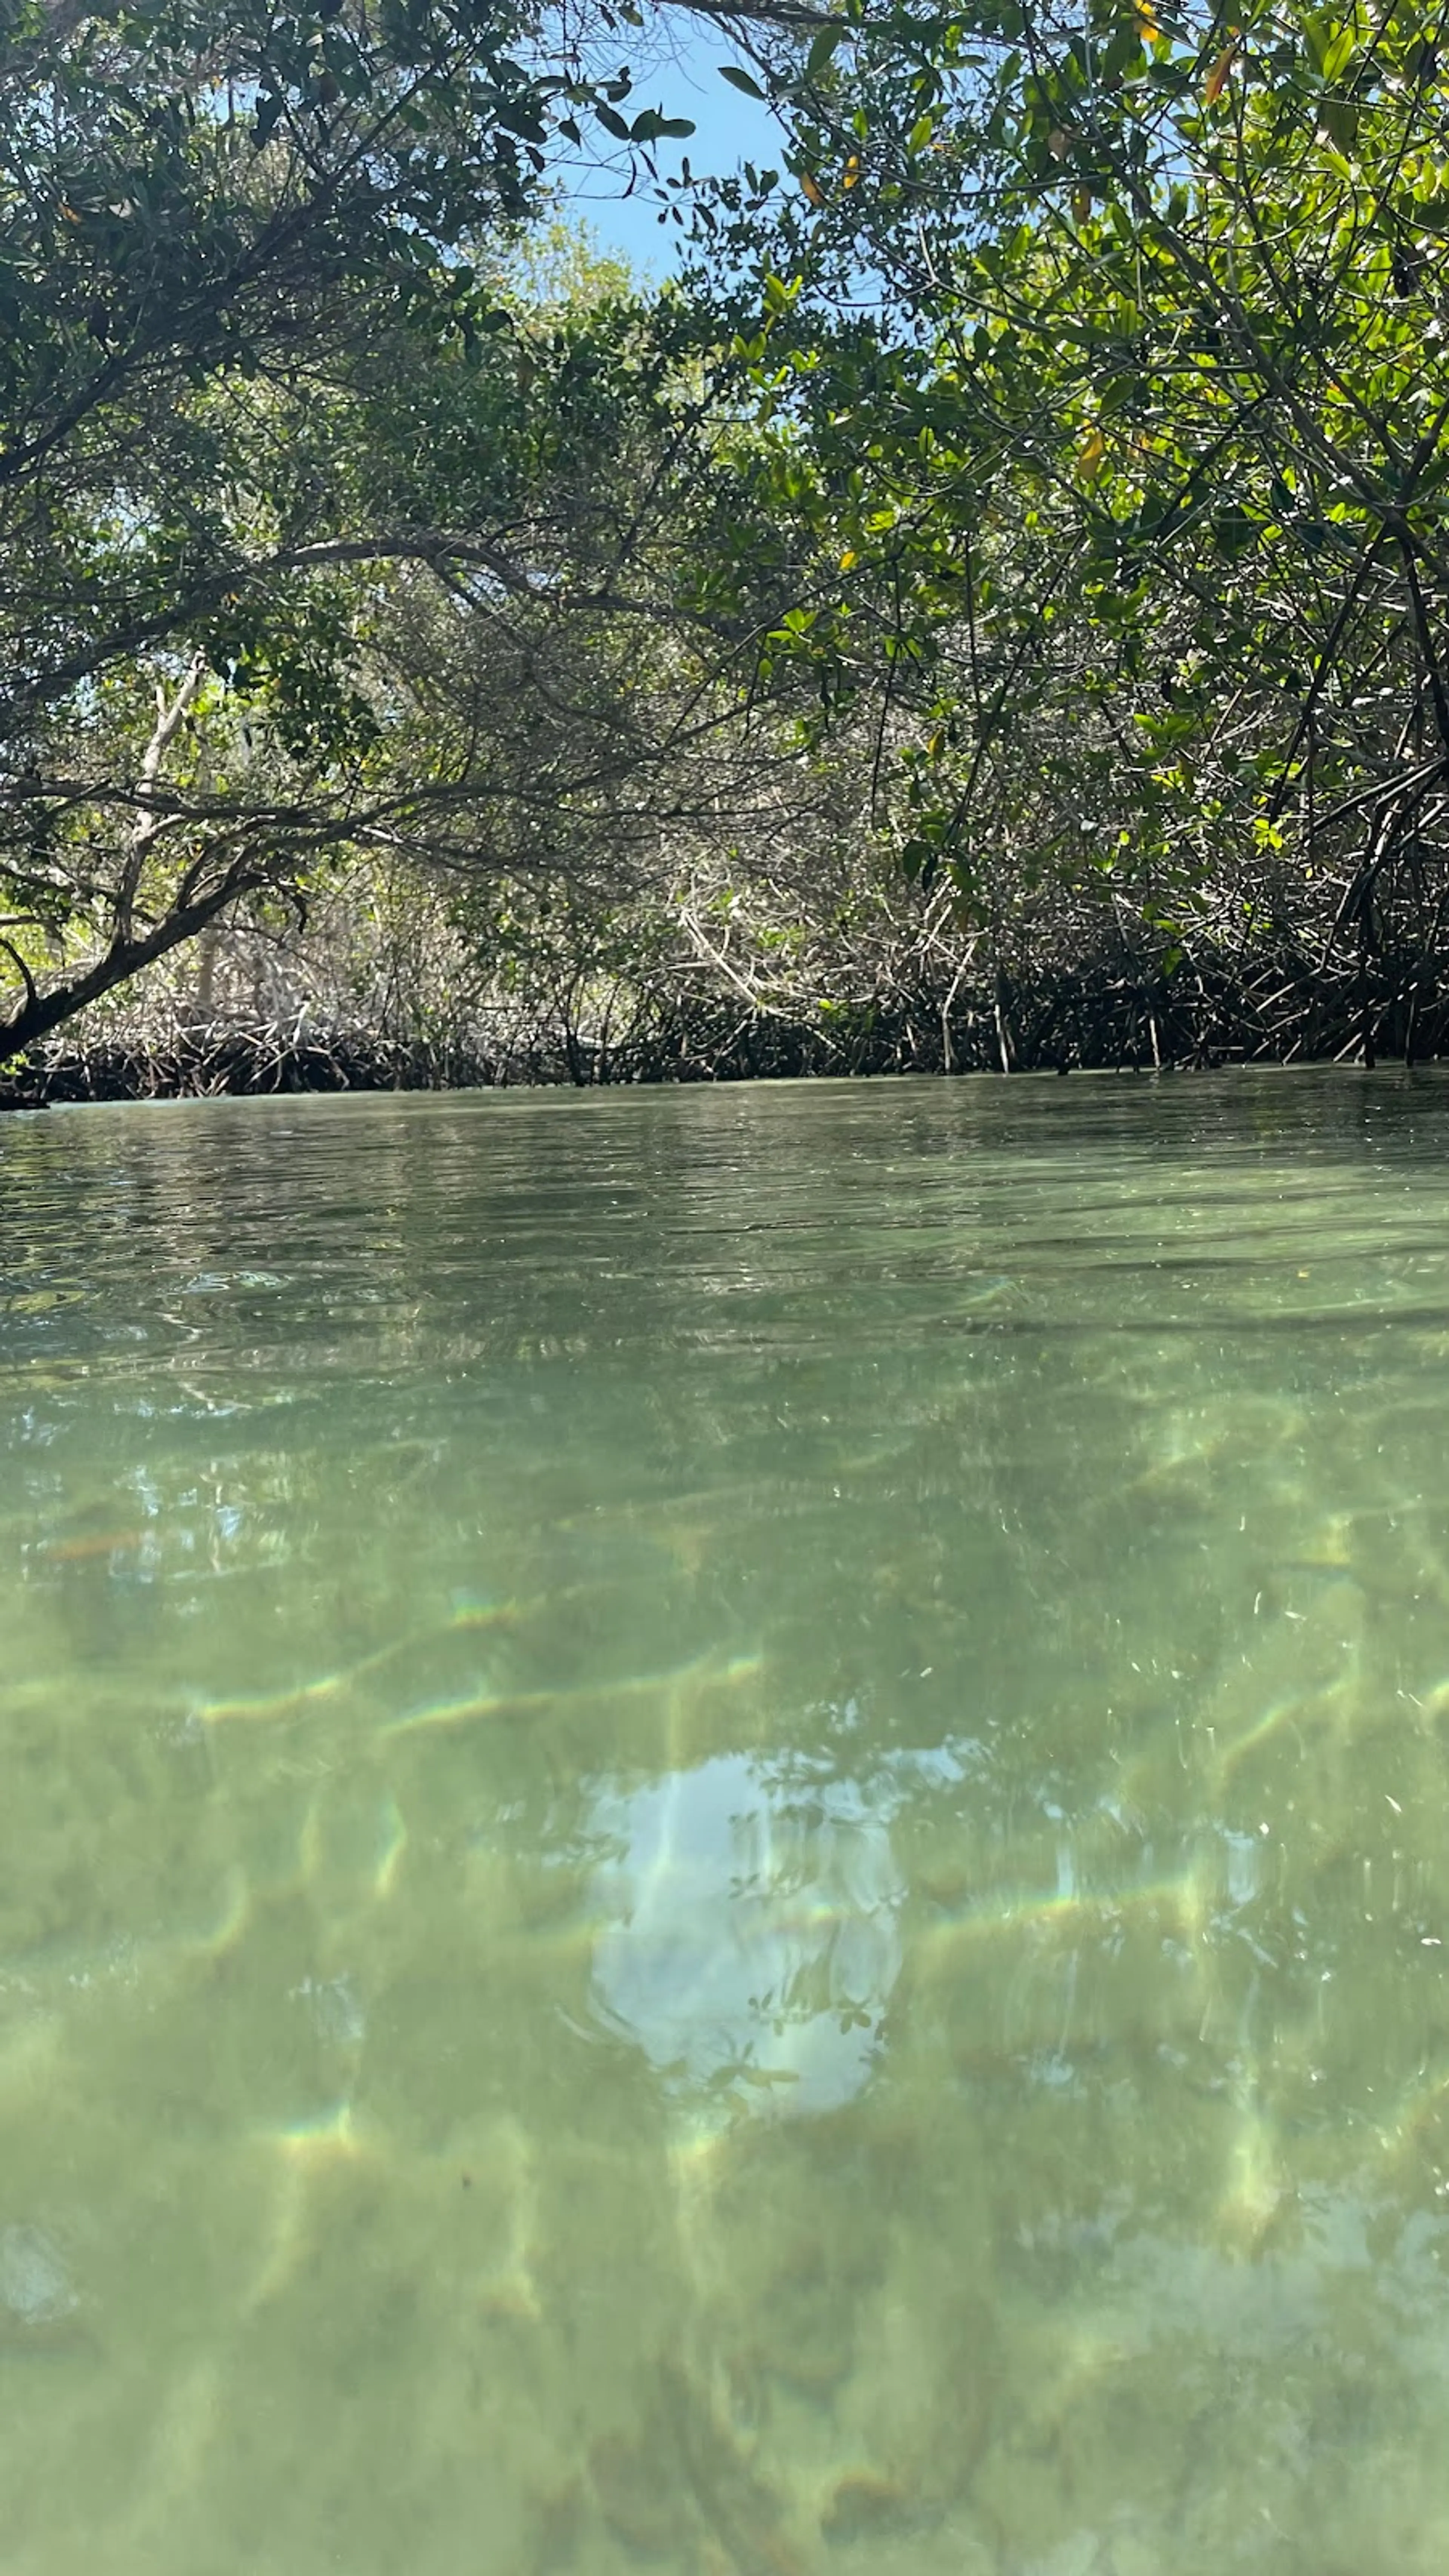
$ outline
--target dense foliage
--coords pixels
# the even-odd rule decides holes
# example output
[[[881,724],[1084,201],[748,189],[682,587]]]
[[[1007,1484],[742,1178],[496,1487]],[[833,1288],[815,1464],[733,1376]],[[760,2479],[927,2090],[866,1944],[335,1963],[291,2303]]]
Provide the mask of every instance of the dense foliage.
[[[907,867],[954,877],[976,922],[1047,909],[1091,894],[1154,932],[1168,974],[1207,937],[1240,950],[1302,930],[1353,956],[1367,999],[1386,943],[1412,977],[1429,968],[1441,928],[1449,716],[1444,627],[1449,404],[1443,282],[1449,191],[1440,29],[1418,9],[1269,6],[1225,18],[1112,0],[1066,16],[1011,1],[923,35],[904,15],[867,10],[798,79],[785,61],[800,192],[774,227],[774,269],[749,349],[771,425],[776,502],[816,536],[818,581],[789,642],[830,702],[871,691],[895,762],[890,818]],[[736,191],[732,238],[747,246],[761,215]]]
[[[657,525],[671,517],[673,556],[712,512],[713,451],[677,348],[606,281],[585,301],[521,288],[516,255],[553,132],[579,141],[581,121],[643,153],[669,125],[657,109],[622,115],[627,72],[592,78],[581,40],[545,47],[516,11],[491,5],[202,6],[189,0],[52,8],[35,1],[0,22],[0,883],[13,1006],[0,1045],[22,1046],[262,889],[303,902],[329,858],[377,848],[456,856],[519,834],[519,811],[547,818],[534,861],[553,855],[571,809],[598,819],[644,756],[658,770],[682,723],[701,733],[715,644],[690,647],[699,605],[657,562]],[[650,628],[654,703],[643,705],[636,634]]]
[[[1438,24],[1417,9],[1270,5],[1234,17],[1114,0],[1070,12],[991,0],[970,16],[899,3],[730,9],[731,78],[774,102],[780,163],[696,196],[697,260],[661,295],[521,249],[553,144],[623,151],[646,187],[669,101],[640,109],[617,48],[641,13],[564,35],[492,6],[141,6],[11,9],[0,37],[0,560],[0,856],[12,1050],[222,919],[281,929],[343,880],[377,919],[406,884],[432,912],[434,971],[499,990],[567,991],[576,1032],[600,992],[688,989],[819,1030],[912,987],[952,1064],[956,996],[991,1018],[994,1061],[1031,1061],[1019,996],[1111,970],[1157,1046],[1188,994],[1257,993],[1234,1045],[1422,1044],[1438,1025],[1449,753],[1448,132]]]

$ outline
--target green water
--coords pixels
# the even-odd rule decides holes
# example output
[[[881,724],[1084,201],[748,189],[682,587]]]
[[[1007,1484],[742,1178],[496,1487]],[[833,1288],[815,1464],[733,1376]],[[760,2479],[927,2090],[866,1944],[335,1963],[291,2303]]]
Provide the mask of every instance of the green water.
[[[1304,1075],[64,1111],[0,1124],[0,2518],[5,2576],[901,2576],[1443,2576],[1449,2543],[1449,1079]]]

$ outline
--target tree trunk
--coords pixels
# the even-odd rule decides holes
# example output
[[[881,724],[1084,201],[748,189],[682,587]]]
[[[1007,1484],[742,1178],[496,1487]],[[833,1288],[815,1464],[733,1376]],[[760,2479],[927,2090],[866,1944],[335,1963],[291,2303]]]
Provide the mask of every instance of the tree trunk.
[[[109,948],[83,972],[42,992],[32,986],[18,1008],[0,1022],[0,1067],[152,963],[201,932],[255,879],[231,880],[169,913],[140,938],[113,940]]]

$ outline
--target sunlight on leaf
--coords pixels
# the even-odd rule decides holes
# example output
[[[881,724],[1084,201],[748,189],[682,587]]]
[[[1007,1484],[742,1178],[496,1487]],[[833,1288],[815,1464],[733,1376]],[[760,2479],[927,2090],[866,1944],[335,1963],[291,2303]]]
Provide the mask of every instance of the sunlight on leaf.
[[[1231,31],[1229,40],[1218,57],[1208,77],[1204,90],[1204,104],[1208,107],[1215,105],[1220,98],[1236,58],[1238,48],[1237,31]]]

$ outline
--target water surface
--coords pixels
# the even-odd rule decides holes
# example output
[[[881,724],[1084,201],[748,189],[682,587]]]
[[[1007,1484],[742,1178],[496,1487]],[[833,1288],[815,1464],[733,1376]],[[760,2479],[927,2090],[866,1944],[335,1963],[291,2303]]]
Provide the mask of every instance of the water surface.
[[[1449,2550],[1449,1081],[1432,1074],[854,1086],[84,1110],[0,1123],[0,2514],[7,2576],[632,2576],[1442,2576]]]

